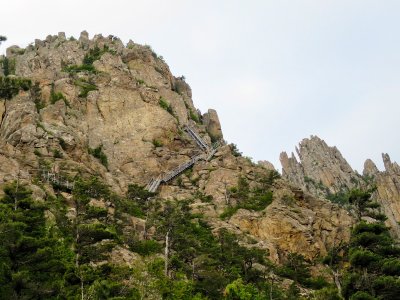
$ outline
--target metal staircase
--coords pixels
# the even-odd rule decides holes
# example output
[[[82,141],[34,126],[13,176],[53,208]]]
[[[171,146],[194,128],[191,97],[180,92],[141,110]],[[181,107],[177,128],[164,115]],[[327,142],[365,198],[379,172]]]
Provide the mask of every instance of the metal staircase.
[[[155,192],[158,188],[161,183],[166,183],[170,181],[183,172],[195,164],[198,160],[206,158],[204,154],[200,154],[193,157],[188,161],[180,165],[174,169],[163,176],[164,177],[160,176],[155,179],[151,179],[146,188],[149,192]]]
[[[161,176],[160,176],[155,179],[151,179],[147,186],[146,185],[146,189],[150,192],[154,193],[158,188],[161,183],[162,179],[161,180]]]
[[[161,183],[166,183],[173,179],[189,168],[193,166],[196,162],[202,159],[207,161],[213,157],[216,152],[218,147],[220,146],[218,142],[213,144],[211,148],[193,129],[188,126],[187,125],[184,129],[189,135],[195,141],[199,147],[204,153],[194,156],[188,161],[180,165],[171,171],[162,176],[161,175],[155,179],[151,179],[146,188],[150,192],[155,192],[158,188]]]
[[[209,147],[204,141],[191,127],[187,126],[186,126],[184,130],[193,138],[198,145],[203,151],[207,151],[209,148]]]
[[[183,172],[187,169],[194,165],[196,162],[202,158],[204,158],[204,154],[200,154],[191,158],[190,160],[182,164],[175,169],[168,173],[163,177],[162,182],[166,183],[174,178]]]
[[[41,176],[49,182],[51,182],[63,187],[64,187],[69,190],[73,190],[74,186],[74,182],[71,182],[67,179],[56,173],[54,173],[47,171],[42,171],[42,172]]]
[[[30,175],[37,174],[45,181],[49,183],[52,183],[65,188],[72,191],[74,188],[74,182],[70,181],[56,172],[47,170],[45,169],[30,169],[29,171]]]

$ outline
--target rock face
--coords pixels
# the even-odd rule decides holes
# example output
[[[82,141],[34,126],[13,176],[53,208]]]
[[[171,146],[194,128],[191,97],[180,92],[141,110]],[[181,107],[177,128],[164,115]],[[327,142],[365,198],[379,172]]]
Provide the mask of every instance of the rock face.
[[[203,115],[203,117],[204,123],[210,136],[212,140],[213,141],[217,141],[224,138],[223,137],[223,136],[220,123],[217,112],[213,109],[209,109],[208,112]]]
[[[258,161],[258,164],[269,170],[276,170],[274,166],[271,162],[264,160],[260,161]]]
[[[312,136],[308,139],[303,139],[296,150],[298,156],[300,159],[299,163],[294,154],[289,158],[285,152],[281,152],[280,159],[282,166],[282,175],[294,184],[307,190],[316,195],[320,195],[324,196],[328,193],[337,193],[343,190],[343,188],[351,188],[355,187],[359,179],[359,175],[355,173],[336,147],[329,147],[325,142],[316,136]]]
[[[230,223],[237,227],[242,231],[247,232],[253,237],[261,243],[269,250],[271,259],[276,262],[280,262],[289,253],[301,253],[308,259],[312,260],[319,256],[325,256],[328,250],[341,243],[349,240],[350,236],[349,229],[353,223],[353,218],[344,210],[333,204],[328,201],[322,201],[302,192],[302,191],[283,185],[277,186],[274,192],[276,197],[274,201],[261,216],[256,213],[252,213],[243,209],[231,219]]]
[[[0,186],[15,179],[27,183],[40,195],[51,190],[46,183],[38,184],[34,179],[38,169],[44,168],[74,176],[97,175],[117,193],[124,194],[129,183],[145,185],[150,179],[174,168],[194,156],[199,150],[196,144],[182,129],[184,125],[191,125],[208,144],[223,138],[220,122],[216,111],[210,109],[203,117],[193,105],[191,89],[184,79],[173,76],[165,62],[147,46],[141,46],[130,41],[127,46],[114,36],[104,37],[98,34],[91,40],[87,32],[82,32],[79,40],[71,39],[67,40],[64,33],[48,37],[43,41],[39,40],[22,51],[9,51],[8,58],[15,63],[15,76],[32,79],[33,87],[30,91],[20,93],[11,100],[0,100]],[[296,252],[310,258],[325,254],[328,248],[348,239],[352,218],[341,208],[297,189],[284,180],[278,180],[272,187],[274,194],[272,204],[262,212],[252,212],[242,209],[228,221],[221,221],[219,216],[229,205],[229,190],[237,185],[240,177],[246,178],[252,188],[260,186],[274,168],[270,163],[254,164],[244,157],[237,157],[232,154],[230,147],[222,143],[211,160],[197,162],[193,168],[170,183],[160,187],[159,196],[164,199],[194,199],[193,210],[203,213],[214,229],[223,227],[253,239],[260,248],[269,250],[270,258],[278,263],[289,252]],[[284,177],[302,187],[306,182],[306,176],[329,187],[331,192],[339,191],[342,184],[351,184],[351,169],[335,148],[330,148],[317,137],[302,142],[299,152],[301,163],[283,153],[281,159],[284,166]],[[115,260],[129,262],[136,258],[126,251],[115,251]],[[315,165],[315,160],[328,162],[322,169]],[[212,196],[212,202],[202,201],[203,196]],[[63,195],[67,199],[72,195]]]
[[[10,55],[9,59],[15,61],[15,75],[31,79],[40,88],[40,95],[21,94],[11,101],[0,101],[1,123],[0,132],[1,142],[13,148],[11,152],[18,150],[31,154],[35,152],[49,157],[56,149],[61,152],[63,159],[55,160],[55,164],[72,161],[88,171],[102,174],[112,186],[122,191],[132,179],[144,185],[151,176],[166,170],[191,154],[189,150],[183,155],[173,151],[189,141],[178,135],[178,123],[183,124],[194,123],[190,119],[189,110],[196,111],[187,91],[179,94],[172,89],[175,80],[166,64],[148,47],[133,44],[130,48],[124,47],[120,40],[110,37],[104,38],[100,34],[90,41],[87,31],[82,33],[78,41],[65,39],[63,34],[48,37],[45,41],[37,41],[35,48],[29,47],[23,52],[9,51]],[[88,50],[97,47],[107,50],[93,64],[97,72],[82,72],[66,71],[67,66],[80,66]],[[108,159],[107,169],[88,153],[88,148],[95,148],[100,146]],[[52,103],[51,96],[59,92],[66,98]],[[158,104],[162,98],[170,108],[169,112]],[[43,103],[44,108],[37,110],[34,97]],[[158,141],[165,146],[161,149],[155,148],[154,141]],[[83,97],[82,92],[88,87],[92,90]],[[35,162],[33,167],[39,167]]]
[[[392,163],[388,154],[382,154],[383,160],[385,167],[385,171],[380,172],[373,161],[367,158],[364,165],[363,176],[361,176],[352,169],[336,147],[330,147],[322,140],[314,135],[309,139],[304,139],[296,151],[300,161],[298,161],[293,153],[290,158],[285,152],[281,153],[280,159],[282,164],[282,173],[284,178],[306,191],[320,197],[326,197],[330,195],[362,187],[366,188],[376,186],[377,189],[373,196],[381,205],[381,207],[388,218],[387,225],[391,227],[393,234],[400,239],[400,228],[398,224],[400,221],[400,166],[396,163]]]
[[[400,167],[396,162],[392,163],[388,154],[382,154],[383,161],[385,167],[385,171],[379,172],[375,165],[371,160],[367,160],[364,165],[364,170],[363,174],[376,186],[376,192],[373,194],[381,205],[385,214],[388,218],[387,223],[398,238],[400,238],[400,228],[399,224],[400,220]]]

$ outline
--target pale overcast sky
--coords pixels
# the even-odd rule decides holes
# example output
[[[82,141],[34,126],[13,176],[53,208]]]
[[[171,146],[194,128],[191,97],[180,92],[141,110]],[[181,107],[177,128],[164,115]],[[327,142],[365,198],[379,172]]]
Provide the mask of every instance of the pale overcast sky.
[[[226,140],[237,144],[240,150],[255,160],[268,159],[280,170],[279,155],[282,150],[291,152],[300,140],[313,134],[322,138],[330,145],[336,145],[353,167],[361,172],[365,158],[371,158],[382,169],[381,152],[388,152],[393,160],[400,162],[400,143],[398,131],[400,120],[400,1],[396,0],[279,0],[242,1],[228,0],[142,0],[85,1],[31,0],[1,0],[0,35],[8,36],[8,41],[1,46],[0,53],[13,44],[25,46],[36,39],[62,31],[77,38],[82,30],[87,30],[91,37],[97,33],[117,35],[126,43],[130,39],[138,43],[151,45],[158,54],[163,56],[176,76],[184,75],[192,88],[195,105],[203,111],[214,107],[218,112]]]

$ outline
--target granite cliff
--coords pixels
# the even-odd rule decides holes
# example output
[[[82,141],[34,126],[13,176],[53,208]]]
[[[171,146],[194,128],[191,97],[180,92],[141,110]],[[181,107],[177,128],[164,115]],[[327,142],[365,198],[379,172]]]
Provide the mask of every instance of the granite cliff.
[[[367,189],[372,187],[376,187],[373,197],[381,206],[382,212],[388,217],[387,225],[391,227],[392,232],[398,239],[400,236],[400,230],[399,226],[400,218],[400,170],[399,165],[395,162],[392,163],[388,154],[382,154],[385,170],[380,172],[374,162],[368,158],[365,162],[362,176],[353,170],[337,148],[328,146],[325,141],[315,136],[309,138],[303,139],[296,150],[299,160],[299,162],[293,152],[289,158],[286,152],[282,152],[280,157],[283,177],[305,191],[319,197],[328,198],[345,193],[355,188]]]

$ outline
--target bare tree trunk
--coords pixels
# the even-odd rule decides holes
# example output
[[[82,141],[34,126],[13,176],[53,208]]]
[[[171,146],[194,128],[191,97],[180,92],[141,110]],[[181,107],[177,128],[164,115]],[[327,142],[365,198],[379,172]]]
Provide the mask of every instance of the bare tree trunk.
[[[170,230],[169,228],[165,237],[165,276],[169,277],[168,271],[169,257],[169,238]]]
[[[192,281],[194,281],[195,267],[195,262],[193,258],[192,263]]]
[[[146,240],[148,239],[147,232],[147,225],[149,213],[147,210],[146,217],[144,225],[143,234],[143,239]]]
[[[76,255],[75,264],[78,269],[79,265],[79,256],[78,245],[80,237],[79,233],[78,224],[79,226],[78,216],[79,218],[78,208],[78,204],[76,204],[75,221],[75,243]]]
[[[339,276],[339,272],[335,270],[332,270],[332,271],[334,278],[335,285],[336,285],[338,290],[338,294],[340,295],[342,294],[342,290],[340,281]]]
[[[79,204],[77,200],[75,200],[75,209],[76,207],[75,216],[75,249],[76,251],[75,266],[78,270],[80,266],[79,263],[80,254],[79,252],[79,248],[78,246],[80,237],[79,230]],[[84,300],[84,280],[82,272],[82,270],[79,270],[79,277],[81,285],[81,300]]]
[[[19,187],[19,182],[20,170],[18,170],[17,179],[15,192],[14,201],[14,211],[18,210],[17,209],[18,197],[17,195]]]
[[[84,300],[84,285],[82,275],[82,273],[80,277],[81,283],[81,300]]]
[[[224,189],[225,193],[224,191],[226,205],[229,205],[230,203],[230,196],[227,185],[227,181],[225,180],[223,181],[224,187]]]
[[[270,300],[273,300],[273,279],[271,275],[270,291]]]

